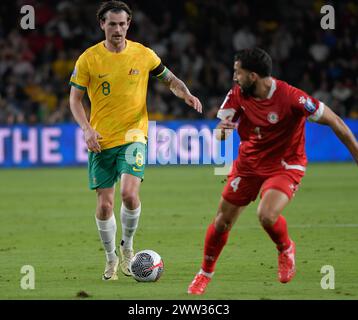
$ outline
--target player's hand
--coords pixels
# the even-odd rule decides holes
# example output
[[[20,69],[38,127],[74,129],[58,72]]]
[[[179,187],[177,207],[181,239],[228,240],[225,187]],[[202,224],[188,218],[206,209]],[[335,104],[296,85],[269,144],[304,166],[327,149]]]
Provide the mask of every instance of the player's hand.
[[[224,130],[228,129],[233,130],[233,129],[237,129],[238,125],[238,123],[234,122],[230,121],[232,120],[226,119],[224,120],[223,120],[218,124],[217,129],[224,129]]]
[[[202,113],[202,105],[199,99],[196,97],[192,95],[187,95],[185,98],[185,102],[190,106],[200,113]]]
[[[234,129],[237,129],[238,125],[238,123],[235,123],[231,121],[232,120],[228,118],[223,120],[217,125],[216,130],[216,139],[220,140],[224,140],[232,133]]]
[[[101,147],[98,141],[101,137],[100,134],[91,127],[88,127],[83,130],[84,134],[85,141],[89,150],[96,153],[100,153],[101,151]]]

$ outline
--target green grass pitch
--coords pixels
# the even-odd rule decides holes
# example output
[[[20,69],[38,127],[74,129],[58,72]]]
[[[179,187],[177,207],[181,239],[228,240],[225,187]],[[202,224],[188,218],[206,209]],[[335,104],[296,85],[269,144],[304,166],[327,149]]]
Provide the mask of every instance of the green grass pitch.
[[[277,280],[277,255],[274,245],[259,225],[256,215],[257,202],[250,205],[242,215],[231,232],[229,240],[219,260],[214,278],[204,297],[191,297],[186,294],[187,287],[200,267],[205,231],[215,214],[219,197],[223,186],[223,176],[215,176],[213,166],[147,167],[145,180],[141,188],[142,214],[134,243],[136,250],[152,249],[161,254],[165,264],[164,274],[157,283],[139,283],[121,274],[118,281],[105,282],[100,279],[104,266],[104,254],[94,220],[95,193],[87,189],[87,172],[85,168],[65,169],[1,170],[0,205],[1,218],[0,229],[0,299],[82,299],[77,297],[78,291],[84,291],[90,295],[87,299],[194,299],[358,299],[358,175],[357,166],[352,163],[339,164],[310,164],[307,173],[295,198],[285,211],[291,237],[297,242],[297,275],[289,284],[280,284]],[[32,265],[35,270],[35,290],[23,290],[20,286],[21,278],[25,275],[20,272],[22,265]],[[335,271],[335,289],[323,290],[320,285],[323,275],[320,268],[325,265],[332,265]],[[120,201],[118,192],[115,209],[118,225]],[[117,243],[121,238],[119,228]]]

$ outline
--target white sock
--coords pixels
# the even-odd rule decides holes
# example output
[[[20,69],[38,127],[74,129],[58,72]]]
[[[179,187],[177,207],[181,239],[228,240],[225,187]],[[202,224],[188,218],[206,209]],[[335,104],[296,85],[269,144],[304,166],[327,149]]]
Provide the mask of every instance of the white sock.
[[[200,269],[199,274],[202,274],[210,278],[212,278],[212,277],[214,274],[214,272],[210,273],[205,272],[203,269]]]
[[[105,250],[106,256],[107,261],[112,261],[116,260],[117,257],[115,251],[116,247],[115,243],[117,226],[116,227],[116,222],[114,214],[112,214],[112,216],[107,220],[100,220],[96,218],[96,222],[103,245]]]
[[[132,210],[127,209],[123,203],[122,203],[120,215],[121,219],[122,229],[122,238],[121,245],[126,249],[133,249],[133,238],[137,228],[140,215],[141,211],[141,204],[138,205],[140,206],[136,209]]]

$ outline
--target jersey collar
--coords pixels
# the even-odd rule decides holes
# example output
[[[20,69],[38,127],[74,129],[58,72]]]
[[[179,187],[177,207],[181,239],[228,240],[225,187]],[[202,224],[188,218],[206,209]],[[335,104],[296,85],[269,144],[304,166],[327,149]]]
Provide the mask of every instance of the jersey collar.
[[[116,53],[117,52],[112,52],[105,47],[105,42],[103,41],[101,41],[100,46],[103,52],[107,53],[105,54],[114,55],[119,55],[126,52],[127,51],[130,44],[130,40],[129,42],[127,39],[125,39],[126,45],[124,49],[120,52]]]
[[[267,99],[271,99],[273,95],[276,90],[277,86],[276,84],[276,80],[272,78],[271,78],[272,80],[272,84],[270,90],[268,94]]]

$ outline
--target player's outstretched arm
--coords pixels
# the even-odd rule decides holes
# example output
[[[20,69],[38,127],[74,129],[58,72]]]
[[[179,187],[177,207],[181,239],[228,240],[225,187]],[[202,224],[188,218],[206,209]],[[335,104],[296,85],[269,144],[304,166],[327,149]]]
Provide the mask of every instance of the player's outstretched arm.
[[[348,149],[354,158],[358,165],[358,143],[355,137],[349,128],[340,117],[333,112],[329,107],[325,106],[324,110],[322,115],[317,122],[321,124],[330,126],[336,135]]]
[[[166,84],[173,93],[178,97],[184,100],[186,104],[190,106],[200,113],[202,113],[202,105],[199,99],[191,94],[189,90],[182,80],[181,80],[174,75],[170,70],[167,70],[166,74],[164,76],[161,80],[162,82]]]
[[[238,124],[230,121],[231,120],[226,119],[221,121],[220,121],[216,128],[215,133],[216,139],[219,140],[224,140],[228,138],[235,128],[236,130]]]
[[[70,98],[70,108],[74,118],[81,128],[83,130],[85,139],[88,149],[92,151],[97,153],[101,151],[101,148],[98,140],[100,137],[99,133],[92,128],[89,123],[86,116],[82,102],[83,94],[84,96],[84,91],[77,88],[71,85]]]

